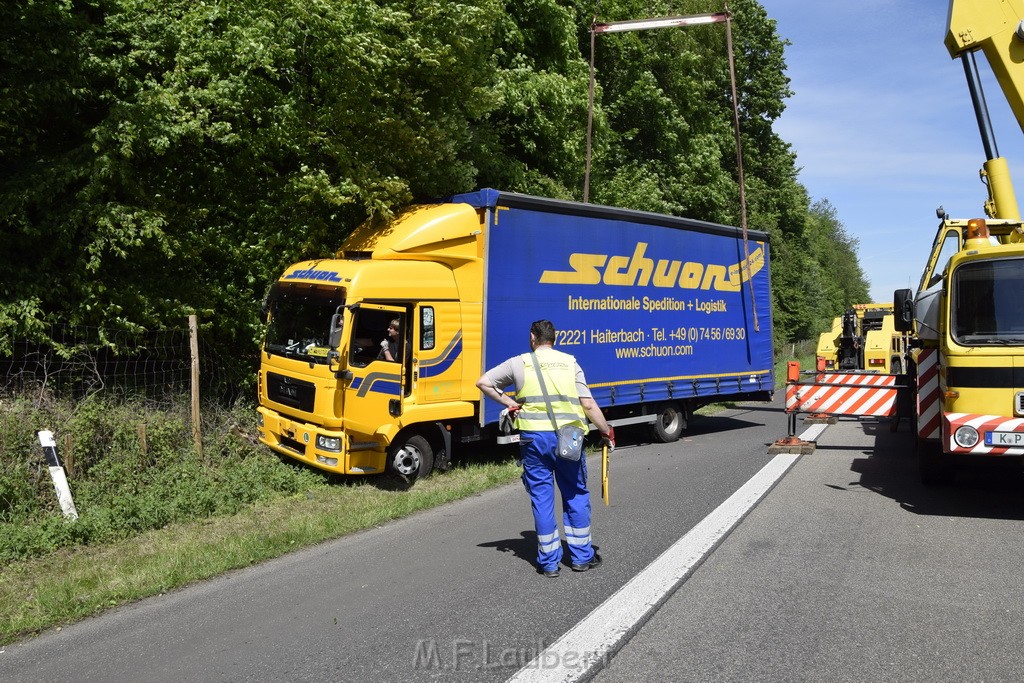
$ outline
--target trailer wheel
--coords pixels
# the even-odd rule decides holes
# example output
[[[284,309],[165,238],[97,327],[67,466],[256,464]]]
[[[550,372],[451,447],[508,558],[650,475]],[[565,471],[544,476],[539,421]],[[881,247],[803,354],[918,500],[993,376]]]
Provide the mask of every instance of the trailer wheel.
[[[924,485],[939,485],[949,483],[953,477],[953,466],[948,455],[943,454],[941,448],[938,443],[918,439],[914,448],[918,458],[920,478]]]
[[[686,417],[679,405],[673,403],[662,405],[657,414],[656,419],[652,425],[652,435],[658,441],[664,443],[674,442],[680,438],[682,432],[686,425]]]
[[[393,442],[389,449],[388,456],[388,466],[391,471],[407,481],[411,482],[418,478],[424,478],[430,475],[433,468],[433,451],[428,441],[421,435],[415,434],[404,438],[400,437]]]

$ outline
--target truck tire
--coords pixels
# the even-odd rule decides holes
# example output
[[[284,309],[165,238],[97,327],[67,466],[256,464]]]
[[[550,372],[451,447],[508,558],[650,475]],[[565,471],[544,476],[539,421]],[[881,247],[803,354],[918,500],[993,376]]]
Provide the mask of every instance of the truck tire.
[[[661,405],[656,415],[656,418],[652,425],[652,437],[662,443],[670,443],[679,439],[686,424],[686,418],[685,413],[679,405],[674,403]]]
[[[930,486],[950,483],[953,477],[953,465],[950,460],[951,456],[945,455],[938,443],[917,439],[915,447],[915,451],[918,457],[920,478],[923,484]]]
[[[391,445],[388,452],[388,467],[393,473],[410,482],[429,476],[433,468],[433,451],[427,439],[417,434],[413,434],[406,437],[399,436]]]

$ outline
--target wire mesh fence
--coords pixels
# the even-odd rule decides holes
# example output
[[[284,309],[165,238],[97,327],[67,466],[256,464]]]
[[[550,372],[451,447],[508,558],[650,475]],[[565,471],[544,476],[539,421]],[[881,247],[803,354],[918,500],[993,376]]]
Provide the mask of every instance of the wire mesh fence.
[[[159,330],[136,334],[124,331],[113,332],[95,327],[71,325],[63,326],[53,325],[44,336],[48,341],[12,340],[10,355],[0,355],[0,397],[27,396],[79,399],[97,393],[143,399],[153,406],[169,406],[188,399],[192,384],[192,358],[188,328]],[[200,394],[204,400],[231,404],[248,394],[251,383],[239,358],[229,360],[212,344],[206,344],[200,335],[198,356]]]

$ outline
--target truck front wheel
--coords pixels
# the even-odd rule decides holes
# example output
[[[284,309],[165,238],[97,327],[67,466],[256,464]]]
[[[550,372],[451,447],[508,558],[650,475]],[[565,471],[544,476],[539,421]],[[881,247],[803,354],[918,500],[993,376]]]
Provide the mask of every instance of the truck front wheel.
[[[406,438],[399,437],[389,448],[388,455],[388,465],[392,472],[409,481],[429,476],[433,468],[433,452],[429,442],[421,435],[411,435]]]
[[[686,417],[684,412],[678,404],[671,403],[662,405],[657,413],[652,428],[653,437],[658,441],[664,443],[674,442],[680,438],[682,432],[686,425]]]

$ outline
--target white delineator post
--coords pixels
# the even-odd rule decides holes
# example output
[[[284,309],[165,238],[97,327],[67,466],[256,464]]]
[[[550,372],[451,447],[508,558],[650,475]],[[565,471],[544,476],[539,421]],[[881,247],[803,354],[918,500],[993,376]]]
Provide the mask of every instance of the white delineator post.
[[[60,461],[52,432],[48,430],[39,430],[37,435],[43,450],[44,457],[48,466],[51,478],[54,484],[59,504],[65,517],[72,520],[77,520],[78,516],[62,462]]]

